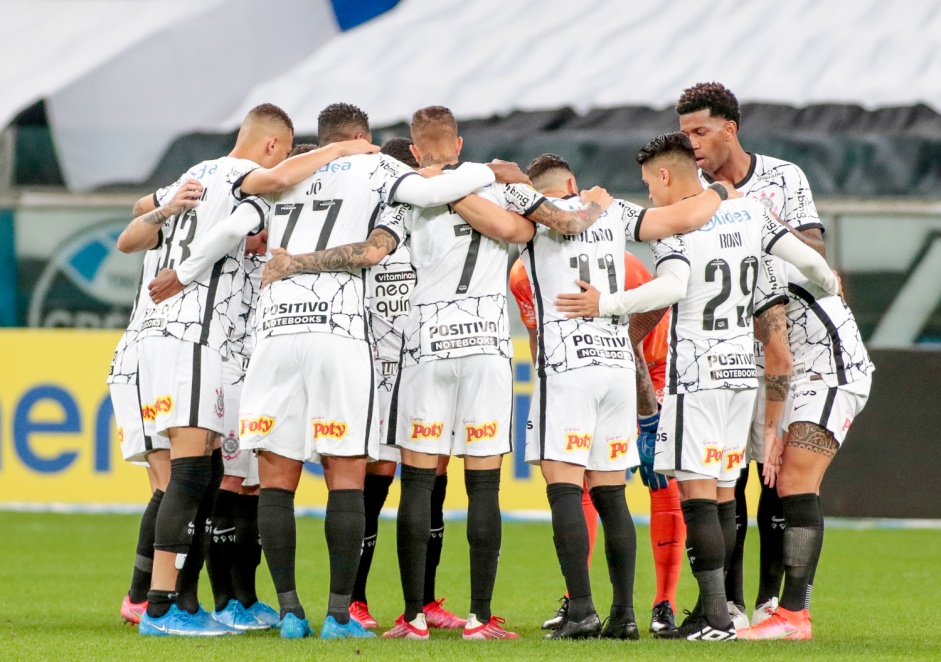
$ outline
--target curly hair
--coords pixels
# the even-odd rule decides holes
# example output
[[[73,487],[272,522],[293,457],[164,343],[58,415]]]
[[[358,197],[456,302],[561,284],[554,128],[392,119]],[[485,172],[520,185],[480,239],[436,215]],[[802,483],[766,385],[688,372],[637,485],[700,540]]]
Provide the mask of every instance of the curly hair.
[[[721,84],[716,82],[708,83],[699,83],[683,91],[675,107],[678,114],[683,115],[705,109],[709,110],[711,115],[733,121],[739,126],[741,116],[738,100],[730,90]]]
[[[318,139],[321,146],[350,139],[357,133],[369,133],[369,124],[368,115],[358,107],[347,103],[335,103],[329,105],[322,110],[318,117]]]
[[[558,155],[550,153],[544,153],[534,158],[529,164],[527,170],[527,176],[534,181],[540,178],[548,172],[557,169],[566,171],[574,176],[573,170],[567,161],[562,157]]]
[[[681,132],[673,132],[656,137],[640,150],[636,158],[637,163],[642,166],[655,159],[665,156],[676,156],[687,159],[695,165],[695,153],[688,137]]]
[[[381,153],[389,156],[412,168],[418,168],[419,164],[409,148],[413,144],[409,138],[401,137],[394,137],[385,142],[380,149]]]
[[[295,145],[291,151],[289,152],[288,157],[291,157],[303,154],[314,150],[319,147],[315,144],[311,143],[301,143]]]

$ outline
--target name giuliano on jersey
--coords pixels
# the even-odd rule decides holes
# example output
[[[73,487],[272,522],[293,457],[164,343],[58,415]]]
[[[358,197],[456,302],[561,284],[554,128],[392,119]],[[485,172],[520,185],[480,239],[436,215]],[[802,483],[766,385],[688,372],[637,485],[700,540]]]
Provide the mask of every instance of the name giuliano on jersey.
[[[384,227],[400,242],[404,232],[391,215],[376,223],[381,208],[391,201],[397,182],[407,175],[418,175],[405,165],[382,154],[345,157],[335,160],[275,200],[248,200],[245,204],[254,204],[264,216],[269,230],[269,247],[282,247],[292,254],[301,254],[366,240],[373,227]],[[366,277],[363,268],[350,271],[298,274],[273,283],[262,290],[256,313],[256,340],[277,335],[314,332],[334,334],[360,340],[369,340],[369,329],[365,306]]]
[[[171,337],[207,346],[227,357],[229,350],[228,345],[241,300],[244,281],[242,262],[245,247],[243,242],[185,287],[183,291],[160,304],[148,303],[141,326],[139,337]],[[205,161],[193,167],[172,185],[155,192],[155,201],[159,206],[170,200],[185,181],[192,178],[200,181],[204,190],[198,206],[168,219],[163,229],[165,240],[160,250],[160,268],[174,269],[189,258],[191,244],[228,217],[238,202],[237,183],[250,171],[259,167],[251,161],[229,157]]]
[[[733,186],[742,194],[759,202],[788,226],[798,232],[813,228],[824,231],[815,206],[809,184],[803,171],[793,163],[772,157],[751,153],[750,167],[744,178]],[[768,292],[759,288],[755,296],[755,315],[778,303],[787,303],[787,275],[789,270],[784,260],[767,254],[763,259],[772,278],[767,282],[773,287]],[[756,368],[762,375],[764,368],[763,345],[755,341]],[[705,187],[712,183],[715,179],[702,172],[700,178]]]
[[[147,287],[152,279],[156,277],[160,269],[160,251],[163,239],[162,229],[158,234],[158,245],[144,253],[144,258],[137,296],[133,305],[128,326],[125,332],[120,339],[113,356],[107,381],[108,384],[136,384],[138,380],[138,363],[137,338],[146,308],[150,301],[149,291]]]
[[[591,283],[602,291],[613,293],[622,291],[625,280],[624,249],[626,241],[634,241],[644,213],[644,208],[622,200],[615,200],[604,213],[585,231],[577,235],[564,235],[543,225],[537,225],[535,237],[523,248],[521,256],[531,284],[537,323],[537,369],[540,377],[588,366],[634,368],[634,355],[628,332],[628,316],[568,319],[556,309],[555,302],[559,293],[578,293],[577,279]],[[551,199],[552,203],[565,210],[583,209],[584,205],[578,196],[573,195],[562,199]]]
[[[449,205],[424,208],[416,208],[405,205],[402,209],[412,264],[417,274],[417,281],[411,297],[409,314],[404,326],[402,367],[410,366],[429,361],[484,354],[512,357],[506,295],[506,278],[508,258],[508,245],[482,235],[465,222]],[[528,186],[495,183],[475,192],[506,210],[525,215],[540,205],[546,198]]]
[[[723,202],[714,216],[699,230],[650,243],[656,265],[670,259],[681,259],[691,266],[686,298],[672,305],[666,391],[673,395],[712,389],[757,388],[752,317],[754,292],[759,279],[766,277],[761,258],[787,230],[774,220],[761,205],[747,198],[738,198]]]
[[[387,256],[367,272],[367,303],[375,347],[375,354],[381,365],[382,378],[378,386],[384,390],[391,391],[398,371],[402,345],[402,334],[410,304],[410,296],[416,282],[416,274],[411,264],[410,253],[406,244],[402,243],[393,254]]]

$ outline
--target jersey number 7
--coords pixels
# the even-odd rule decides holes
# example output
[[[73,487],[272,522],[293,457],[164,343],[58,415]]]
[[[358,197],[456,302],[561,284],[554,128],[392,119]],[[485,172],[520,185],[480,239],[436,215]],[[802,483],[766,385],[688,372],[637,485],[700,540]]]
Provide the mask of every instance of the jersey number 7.
[[[311,202],[313,212],[327,211],[326,217],[314,250],[322,250],[326,248],[340,211],[343,201],[342,199],[332,199],[328,200],[315,200]],[[286,250],[304,207],[303,203],[295,204],[277,204],[274,211],[274,215],[288,215],[287,225],[281,240],[280,247]]]

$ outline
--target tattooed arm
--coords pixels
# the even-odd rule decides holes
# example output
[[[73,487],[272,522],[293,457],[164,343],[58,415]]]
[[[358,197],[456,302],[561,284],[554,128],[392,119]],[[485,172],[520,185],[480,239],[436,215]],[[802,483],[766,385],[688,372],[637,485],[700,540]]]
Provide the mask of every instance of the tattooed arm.
[[[765,452],[764,475],[767,484],[772,487],[779,465],[780,455],[783,451],[783,445],[778,430],[790,384],[793,367],[788,339],[784,303],[776,303],[754,318],[755,335],[764,348],[765,362],[765,401],[764,436]]]
[[[579,210],[565,211],[546,200],[526,216],[532,221],[542,224],[564,235],[576,235],[584,231],[593,224],[596,219],[601,216],[614,200],[605,189],[595,187],[590,190],[582,192],[581,197],[585,207]]]
[[[646,359],[643,353],[642,342],[638,342],[633,346],[636,367],[637,413],[638,417],[647,417],[657,413],[659,409],[655,391],[650,374]]]
[[[157,245],[159,230],[170,217],[196,207],[202,194],[203,188],[199,181],[194,178],[185,182],[177,191],[173,198],[165,204],[134,218],[122,232],[117,241],[117,248],[123,253],[132,253],[153,248]],[[140,209],[139,205],[135,203],[135,209]]]
[[[370,234],[366,241],[348,244],[300,255],[292,255],[281,249],[274,249],[264,269],[262,286],[265,287],[276,281],[298,274],[332,271],[343,271],[371,267],[395,250],[399,240],[392,233],[382,228],[376,228]]]
[[[666,307],[651,311],[631,314],[629,321],[629,333],[632,344],[642,343],[648,334],[653,331],[670,308]]]

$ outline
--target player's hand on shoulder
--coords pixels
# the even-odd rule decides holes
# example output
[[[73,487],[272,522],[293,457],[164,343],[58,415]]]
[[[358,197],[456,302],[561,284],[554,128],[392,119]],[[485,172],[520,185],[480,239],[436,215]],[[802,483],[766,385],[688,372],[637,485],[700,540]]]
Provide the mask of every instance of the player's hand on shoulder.
[[[556,308],[568,318],[599,317],[599,307],[600,291],[589,283],[577,279],[576,283],[584,290],[579,293],[560,293],[555,302]]]
[[[249,235],[246,239],[245,256],[259,255],[264,255],[267,251],[268,228],[265,228],[253,235]]]
[[[203,193],[203,186],[197,179],[189,179],[179,188],[174,196],[168,204],[170,212],[175,215],[196,207]]]
[[[842,280],[839,274],[836,270],[831,270],[837,280],[838,286],[838,294],[840,298],[845,300],[844,292],[843,287]]]
[[[487,164],[494,173],[497,182],[508,184],[514,184],[519,183],[528,185],[532,184],[530,179],[520,168],[516,163],[496,159]]]
[[[613,202],[613,197],[602,187],[596,186],[588,190],[583,190],[580,195],[582,202],[586,205],[593,203],[597,204],[602,210],[606,210]]]
[[[276,248],[271,251],[271,255],[265,265],[262,277],[262,288],[266,287],[272,283],[291,275],[291,270],[293,263],[293,256],[282,248]]]
[[[181,292],[185,288],[179,280],[175,270],[165,268],[160,271],[154,280],[149,283],[148,288],[150,296],[154,303],[160,303]]]
[[[718,180],[713,183],[719,184],[724,187],[727,191],[728,199],[740,198],[745,196],[741,192],[736,189],[732,183],[724,180]]]
[[[380,146],[371,143],[363,138],[338,142],[341,156],[349,156],[365,154],[374,154],[380,152]]]

